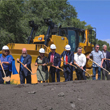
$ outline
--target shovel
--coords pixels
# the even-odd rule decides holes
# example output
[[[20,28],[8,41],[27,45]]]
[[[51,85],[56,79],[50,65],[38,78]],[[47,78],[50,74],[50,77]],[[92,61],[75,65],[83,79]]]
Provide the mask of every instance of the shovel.
[[[6,77],[6,73],[5,72],[2,64],[0,60],[1,67],[4,74],[4,77],[2,77],[3,80],[7,82],[9,82],[10,81],[10,77],[8,77],[10,76]]]
[[[52,63],[50,62],[48,63],[46,63],[45,66],[52,66]],[[39,66],[39,65],[43,66],[43,64],[38,64],[34,66]]]
[[[109,75],[110,73],[109,71],[102,67],[91,59],[88,60],[90,60],[100,67],[101,68],[107,72],[108,72]]]
[[[61,61],[66,63],[70,65],[70,64],[71,63],[69,63],[65,61],[62,61],[61,59]],[[71,65],[72,66],[76,68],[77,70],[77,67],[75,65]]]
[[[25,66],[21,61],[17,61],[24,66],[31,74],[33,74],[31,70],[27,67],[25,67]]]
[[[51,66],[56,68],[56,66],[52,65],[52,63],[50,62],[45,65],[46,66]],[[60,68],[58,68],[56,69],[58,69],[62,71],[64,70]],[[39,65],[44,65],[42,64],[36,64]]]
[[[62,70],[60,71],[65,71],[63,69],[59,68],[55,67],[57,66],[52,65],[51,66],[56,68],[57,69]]]
[[[77,64],[75,63],[79,68],[89,75],[90,76],[88,77],[93,76],[91,75],[83,69],[81,69],[81,67]]]

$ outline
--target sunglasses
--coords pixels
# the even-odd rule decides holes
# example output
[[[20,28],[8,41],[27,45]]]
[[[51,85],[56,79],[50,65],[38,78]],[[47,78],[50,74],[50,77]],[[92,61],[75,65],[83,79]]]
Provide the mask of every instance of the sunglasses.
[[[5,50],[5,52],[9,52],[9,50]]]
[[[95,47],[98,48],[100,47]]]

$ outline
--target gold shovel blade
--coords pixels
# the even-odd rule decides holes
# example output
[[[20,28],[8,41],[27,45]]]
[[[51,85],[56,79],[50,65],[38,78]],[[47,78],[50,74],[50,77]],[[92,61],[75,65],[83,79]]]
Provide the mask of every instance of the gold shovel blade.
[[[7,77],[3,77],[2,79],[7,82],[11,81],[10,80],[10,77],[9,76]]]

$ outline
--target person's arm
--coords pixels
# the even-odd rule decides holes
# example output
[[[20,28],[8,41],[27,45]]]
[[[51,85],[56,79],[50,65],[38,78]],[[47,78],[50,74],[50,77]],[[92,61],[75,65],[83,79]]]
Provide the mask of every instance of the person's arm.
[[[104,59],[104,57],[101,62],[101,67],[103,67],[102,64],[103,66]]]
[[[102,66],[104,61],[104,57],[102,53],[101,51],[101,67],[104,67]]]
[[[37,66],[39,57],[38,56],[35,62],[35,66]]]
[[[7,62],[2,62],[2,64],[11,65],[12,63],[12,61],[11,57],[9,57]]]
[[[31,63],[32,58],[33,57],[29,56],[27,64],[24,65],[29,66]]]
[[[61,62],[60,58],[61,59],[60,55],[58,55],[58,60],[57,58],[58,62],[57,67],[60,67]]]
[[[74,52],[72,52],[70,64],[74,63]]]
[[[74,64],[76,64],[76,59],[75,61],[76,57],[76,54],[74,54]]]
[[[93,56],[92,51],[87,57],[87,59],[91,59],[89,58]]]
[[[86,64],[86,57],[87,56],[83,55],[83,59],[82,70],[83,68]]]
[[[43,60],[45,60],[43,64],[41,65],[45,66],[48,62],[48,58],[46,56],[45,59]]]
[[[48,59],[48,64],[50,61],[50,54],[49,52]]]
[[[18,64],[21,59],[21,56],[19,60],[19,58],[17,58],[17,62]]]

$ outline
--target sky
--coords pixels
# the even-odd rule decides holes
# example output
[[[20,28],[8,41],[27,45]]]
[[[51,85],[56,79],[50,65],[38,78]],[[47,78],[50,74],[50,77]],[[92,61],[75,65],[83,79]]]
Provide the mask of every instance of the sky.
[[[110,0],[68,0],[69,3],[74,7],[75,7],[76,11],[78,14],[78,19],[82,20],[80,21],[85,21],[87,24],[88,25],[90,24],[91,26],[96,28],[96,37],[97,39],[107,41],[109,44],[110,42]]]

